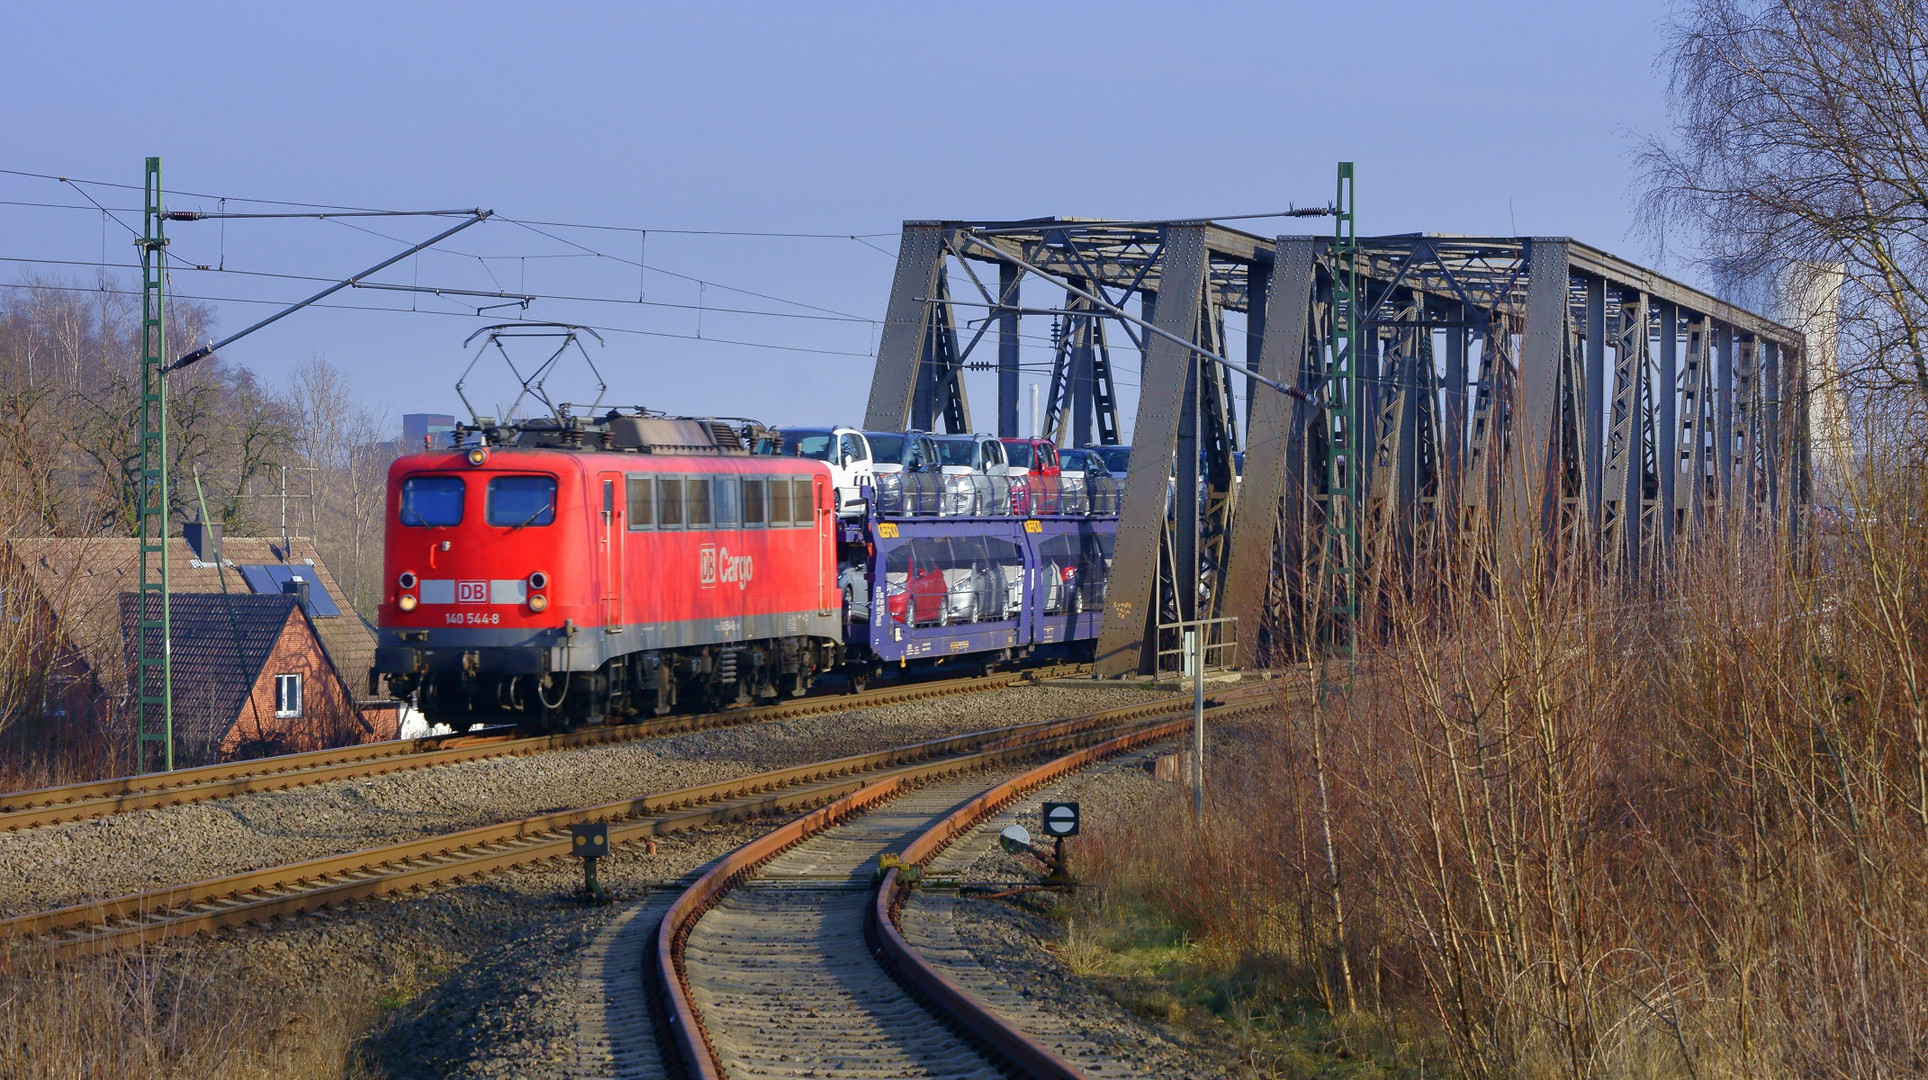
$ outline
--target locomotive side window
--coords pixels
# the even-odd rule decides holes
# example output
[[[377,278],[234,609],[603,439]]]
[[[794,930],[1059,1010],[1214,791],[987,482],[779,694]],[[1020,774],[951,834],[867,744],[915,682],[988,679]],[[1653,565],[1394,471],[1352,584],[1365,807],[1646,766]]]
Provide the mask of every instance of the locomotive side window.
[[[654,523],[654,504],[651,478],[632,476],[626,479],[626,489],[628,512],[628,527],[630,531],[640,531],[650,529]]]
[[[679,478],[664,477],[657,480],[657,522],[663,528],[683,528],[683,481]]]
[[[487,520],[490,525],[517,528],[525,526],[545,526],[554,523],[557,486],[554,476],[498,476],[490,480],[487,491]]]
[[[715,477],[714,486],[713,507],[716,526],[720,528],[733,528],[739,525],[738,498],[738,485],[737,478],[733,476]]]
[[[403,483],[398,517],[403,525],[421,527],[442,527],[459,525],[463,519],[465,489],[463,479],[453,476],[418,475],[409,477]]]
[[[768,519],[771,528],[788,527],[792,520],[790,508],[790,486],[785,478],[773,477],[768,479],[769,509]]]
[[[742,479],[742,495],[743,525],[747,528],[763,528],[766,520],[765,483],[764,478],[747,476]]]
[[[792,479],[792,508],[796,525],[807,527],[814,525],[814,499],[812,482],[809,478]]]
[[[707,477],[691,477],[684,480],[685,503],[687,512],[684,524],[691,528],[707,528],[711,526],[711,486]]]

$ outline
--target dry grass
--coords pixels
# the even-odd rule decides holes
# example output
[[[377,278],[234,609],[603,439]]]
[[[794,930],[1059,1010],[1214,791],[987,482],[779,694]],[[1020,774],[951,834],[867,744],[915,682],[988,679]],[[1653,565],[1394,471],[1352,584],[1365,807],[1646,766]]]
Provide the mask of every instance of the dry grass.
[[[54,965],[21,959],[0,978],[0,1076],[13,1080],[96,1080],[100,1078],[336,1078],[362,1075],[351,1063],[351,1051],[377,1012],[365,989],[351,986],[303,986],[250,974],[234,964],[144,952]]]
[[[1206,823],[1179,843],[1170,833],[1180,795],[1140,821],[1087,824],[1084,871],[1107,887],[1067,954],[1093,973],[1144,958],[1144,926],[1193,946],[1149,965],[1183,999],[1209,1002],[1217,985],[1220,1016],[1301,1011],[1302,1024],[1356,1033],[1341,1053],[1276,1065],[1287,1076],[1368,1060],[1374,1070],[1484,1077],[1891,1077],[1928,1074],[1928,520],[1914,471],[1873,463],[1859,494],[1882,512],[1820,538],[1807,576],[1757,523],[1709,522],[1709,540],[1670,566],[1648,565],[1639,580],[1530,573],[1508,586],[1504,568],[1445,557],[1428,567],[1427,586],[1385,598],[1386,636],[1374,679],[1346,688],[1339,670],[1301,667],[1288,678],[1326,688],[1318,708],[1287,717],[1251,756],[1216,762]]]

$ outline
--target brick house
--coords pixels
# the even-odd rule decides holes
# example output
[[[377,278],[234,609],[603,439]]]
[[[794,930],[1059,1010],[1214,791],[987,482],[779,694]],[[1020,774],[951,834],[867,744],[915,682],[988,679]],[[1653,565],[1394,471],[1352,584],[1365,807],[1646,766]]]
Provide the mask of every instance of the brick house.
[[[174,733],[177,762],[192,764],[312,750],[395,736],[394,730],[378,730],[357,711],[352,694],[321,643],[312,620],[297,595],[179,593],[170,604]],[[137,660],[138,598],[134,593],[120,595],[122,637],[126,670],[133,671]]]
[[[375,632],[352,608],[308,540],[268,538],[221,538],[218,530],[189,523],[184,536],[170,537],[176,732],[195,731],[195,747],[177,746],[177,765],[303,747],[317,738],[350,743],[396,737],[402,704],[379,692],[372,674]],[[132,538],[13,538],[0,549],[0,584],[9,618],[28,620],[41,636],[38,668],[45,672],[39,712],[50,720],[125,736],[133,729],[129,625],[140,572],[138,541]],[[276,674],[301,675],[302,707],[276,709],[273,685]],[[352,718],[333,714],[338,697]]]

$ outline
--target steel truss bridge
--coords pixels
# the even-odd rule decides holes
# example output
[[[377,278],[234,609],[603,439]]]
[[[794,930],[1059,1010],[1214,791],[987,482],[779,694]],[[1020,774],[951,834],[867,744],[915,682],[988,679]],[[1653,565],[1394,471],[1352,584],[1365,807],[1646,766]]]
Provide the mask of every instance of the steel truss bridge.
[[[1799,332],[1572,239],[1404,235],[1357,239],[1354,253],[1327,236],[1262,237],[1210,222],[1129,222],[1055,219],[906,222],[864,424],[871,429],[974,430],[962,372],[996,368],[998,434],[1019,435],[1020,320],[1050,318],[1053,361],[1043,432],[1072,447],[1122,442],[1113,374],[1120,351],[1137,353],[1139,390],[1129,470],[1097,664],[1102,675],[1150,670],[1161,622],[1236,616],[1244,663],[1265,662],[1330,638],[1369,609],[1332,603],[1333,581],[1369,593],[1441,538],[1480,535],[1501,572],[1527,573],[1583,552],[1590,563],[1633,578],[1713,521],[1791,538],[1809,496],[1804,338]],[[1225,313],[1244,313],[1243,357],[1227,354]],[[975,359],[990,337],[995,360]],[[1359,326],[1356,358],[1346,327]]]

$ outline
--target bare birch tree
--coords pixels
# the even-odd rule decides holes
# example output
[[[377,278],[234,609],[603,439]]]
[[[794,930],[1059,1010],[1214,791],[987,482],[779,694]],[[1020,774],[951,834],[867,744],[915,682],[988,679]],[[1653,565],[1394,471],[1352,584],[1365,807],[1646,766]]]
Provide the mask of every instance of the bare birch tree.
[[[1671,88],[1675,111],[1672,139],[1651,139],[1640,155],[1646,178],[1646,219],[1663,247],[1683,225],[1699,235],[1700,257],[1724,277],[1778,278],[1784,265],[1840,263],[1847,269],[1840,314],[1843,366],[1869,387],[1906,385],[1928,398],[1928,5],[1915,0],[1688,0],[1670,27]]]

